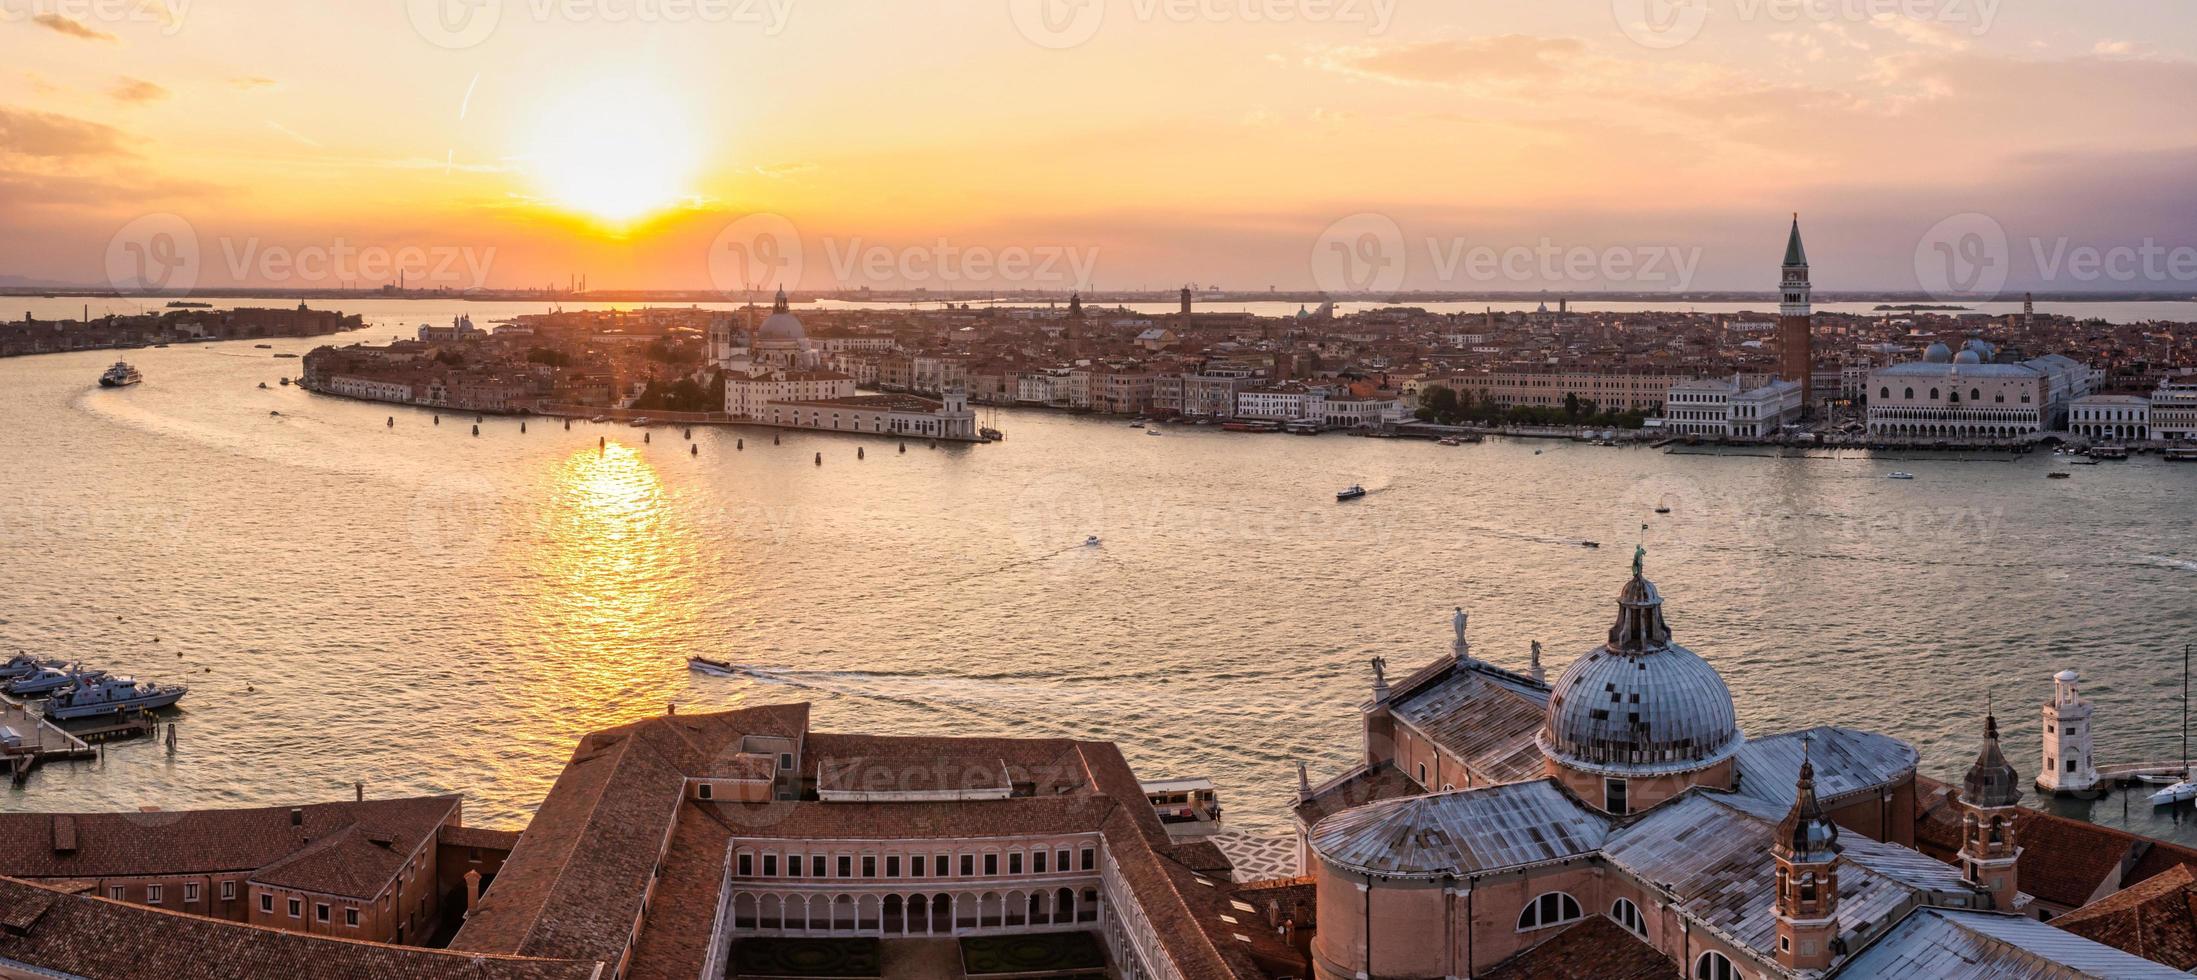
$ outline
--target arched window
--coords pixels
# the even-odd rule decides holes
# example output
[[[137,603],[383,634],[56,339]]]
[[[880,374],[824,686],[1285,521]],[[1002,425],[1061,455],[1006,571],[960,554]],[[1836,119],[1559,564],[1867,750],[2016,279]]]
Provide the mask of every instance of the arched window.
[[[1695,962],[1693,973],[1695,980],[1739,980],[1739,975],[1731,961],[1720,953],[1712,951],[1702,953]]]
[[[1930,391],[1930,399],[1934,401],[1939,400],[1940,396],[1940,390],[1936,388],[1932,388]]]
[[[1518,930],[1523,931],[1548,927],[1576,921],[1582,917],[1581,907],[1575,898],[1563,892],[1549,892],[1541,895],[1522,910],[1518,919]]]
[[[1905,388],[1905,400],[1913,400],[1915,396],[1913,387]]]
[[[1640,909],[1628,899],[1618,898],[1614,904],[1610,914],[1612,918],[1629,931],[1643,938],[1647,937],[1644,918]]]
[[[1970,400],[1973,401],[1980,401],[1981,399],[1980,389],[1972,388]]]
[[[1889,389],[1888,386],[1880,387],[1880,399],[1886,400],[1890,399]]]

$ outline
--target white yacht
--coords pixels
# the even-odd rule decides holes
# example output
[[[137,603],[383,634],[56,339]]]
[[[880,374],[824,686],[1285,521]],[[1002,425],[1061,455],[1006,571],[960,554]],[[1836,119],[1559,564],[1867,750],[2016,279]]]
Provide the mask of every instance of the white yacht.
[[[118,361],[100,376],[99,382],[102,387],[113,388],[138,384],[143,380],[141,374],[136,368],[124,361]]]
[[[138,681],[128,677],[102,677],[95,680],[88,680],[59,693],[48,704],[44,714],[53,720],[74,720],[103,715],[119,715],[132,711],[157,709],[175,705],[188,691],[183,685],[161,685]]]
[[[0,680],[10,680],[26,676],[44,668],[57,668],[63,666],[63,661],[36,658],[26,653],[18,653],[4,664],[0,664]]]
[[[5,688],[7,693],[24,697],[42,697],[64,688],[106,677],[103,671],[82,668],[79,664],[59,666],[44,666],[8,682]]]

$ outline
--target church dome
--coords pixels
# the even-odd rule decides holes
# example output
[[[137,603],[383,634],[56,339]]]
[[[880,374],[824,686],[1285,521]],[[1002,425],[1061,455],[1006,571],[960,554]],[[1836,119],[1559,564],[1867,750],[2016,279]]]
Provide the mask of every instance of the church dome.
[[[757,330],[752,343],[757,347],[777,347],[798,348],[806,342],[805,329],[799,318],[790,312],[788,300],[781,287],[774,302],[774,311]]]
[[[1980,355],[1973,349],[1964,349],[1954,356],[1953,363],[1961,365],[1976,365],[1982,363]]]
[[[1655,586],[1642,576],[1637,558],[1634,575],[1619,597],[1619,614],[1606,643],[1580,656],[1555,680],[1539,742],[1542,752],[1561,767],[1608,775],[1639,776],[1693,772],[1731,758],[1742,742],[1731,695],[1721,675],[1700,656],[1672,642]]]
[[[1942,342],[1936,342],[1929,346],[1925,353],[1925,361],[1929,363],[1936,363],[1941,364],[1951,362],[1953,357],[1951,349]]]

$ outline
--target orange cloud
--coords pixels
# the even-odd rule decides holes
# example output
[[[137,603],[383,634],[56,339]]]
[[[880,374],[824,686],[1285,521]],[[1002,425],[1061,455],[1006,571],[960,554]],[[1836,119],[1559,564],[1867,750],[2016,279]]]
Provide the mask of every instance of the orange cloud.
[[[115,36],[91,28],[80,22],[58,14],[46,13],[32,17],[33,22],[65,35],[86,40],[113,42],[118,41]]]

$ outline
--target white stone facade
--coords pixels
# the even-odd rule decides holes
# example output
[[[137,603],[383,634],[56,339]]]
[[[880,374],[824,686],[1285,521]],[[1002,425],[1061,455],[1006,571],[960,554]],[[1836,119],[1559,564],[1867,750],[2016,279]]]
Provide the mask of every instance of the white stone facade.
[[[2079,674],[2072,669],[2055,674],[2054,699],[2043,707],[2043,756],[2036,783],[2044,791],[2076,793],[2093,791],[2099,779],[2092,753],[2091,705],[2080,697],[2078,688]]]

